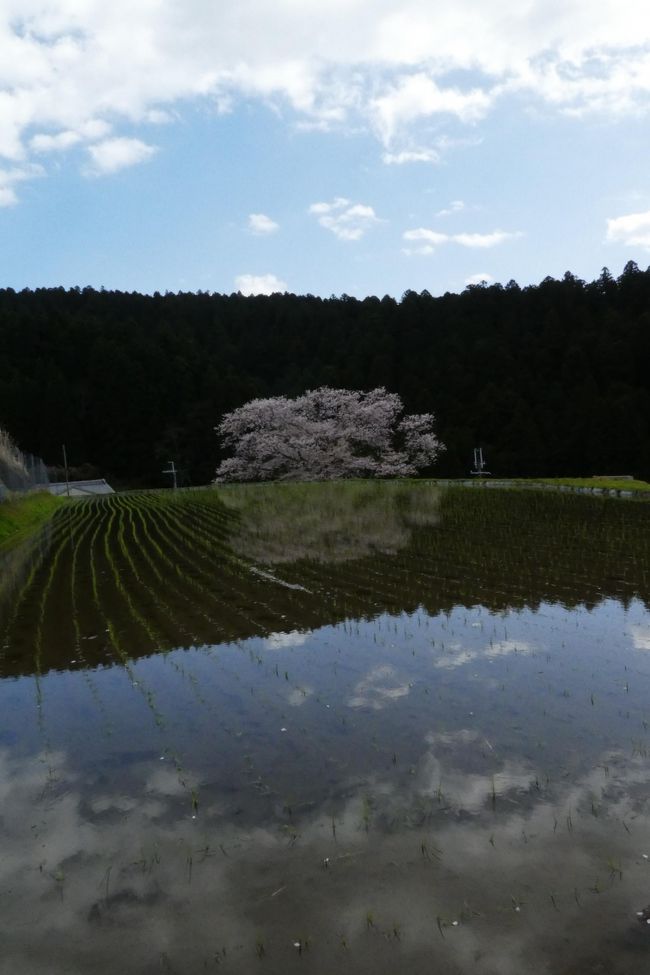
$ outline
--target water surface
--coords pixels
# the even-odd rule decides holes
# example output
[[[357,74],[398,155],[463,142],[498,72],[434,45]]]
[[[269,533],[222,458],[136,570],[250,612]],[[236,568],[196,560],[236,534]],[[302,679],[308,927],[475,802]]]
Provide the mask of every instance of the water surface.
[[[650,703],[650,511],[632,502],[526,492],[446,491],[424,484],[335,484],[221,488],[217,491],[128,495],[71,503],[37,539],[5,556],[0,581],[0,972],[42,975],[126,972],[332,972],[532,973],[646,973],[650,932],[635,916],[650,902],[650,821],[647,798]]]

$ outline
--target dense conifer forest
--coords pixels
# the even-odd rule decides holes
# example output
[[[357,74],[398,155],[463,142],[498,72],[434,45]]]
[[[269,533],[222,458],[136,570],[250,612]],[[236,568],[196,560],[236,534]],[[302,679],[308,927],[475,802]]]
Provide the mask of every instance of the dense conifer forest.
[[[64,442],[73,466],[89,465],[120,485],[154,485],[166,482],[161,469],[173,458],[187,483],[209,482],[222,455],[213,429],[224,413],[255,397],[298,393],[322,385],[361,389],[383,386],[400,394],[409,412],[434,412],[446,451],[434,470],[443,477],[467,474],[474,446],[482,445],[492,474],[504,475],[650,474],[650,273],[629,262],[617,280],[605,269],[597,280],[588,284],[567,272],[562,280],[546,278],[538,286],[470,286],[461,294],[406,293],[399,299],[280,295],[252,297],[203,293],[152,295],[81,289],[0,290],[0,426],[8,429],[21,447],[57,465]]]

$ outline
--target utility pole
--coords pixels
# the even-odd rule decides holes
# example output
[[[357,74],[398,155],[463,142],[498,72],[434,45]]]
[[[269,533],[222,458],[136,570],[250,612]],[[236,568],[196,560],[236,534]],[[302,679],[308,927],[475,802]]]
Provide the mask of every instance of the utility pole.
[[[177,472],[174,461],[169,461],[169,469],[162,471],[163,474],[171,474],[173,479],[173,489],[177,491]]]
[[[64,466],[66,486],[66,493],[69,498],[70,495],[69,475],[68,468],[67,455],[65,443],[62,447]]]

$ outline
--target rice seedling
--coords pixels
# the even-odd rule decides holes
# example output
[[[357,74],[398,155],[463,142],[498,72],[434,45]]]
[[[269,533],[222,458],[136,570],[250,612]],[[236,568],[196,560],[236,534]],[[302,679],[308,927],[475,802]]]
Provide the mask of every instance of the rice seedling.
[[[607,866],[609,871],[610,879],[618,878],[621,882],[623,879],[623,873],[620,859],[616,860],[611,856],[607,858]]]

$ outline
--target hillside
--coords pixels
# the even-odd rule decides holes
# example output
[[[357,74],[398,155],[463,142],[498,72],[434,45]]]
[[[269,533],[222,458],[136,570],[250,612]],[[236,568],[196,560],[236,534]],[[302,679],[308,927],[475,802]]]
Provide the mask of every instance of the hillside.
[[[323,384],[368,389],[382,384],[401,395],[409,411],[434,411],[447,451],[435,471],[441,476],[467,473],[475,444],[483,446],[491,471],[504,476],[604,473],[650,475],[650,273],[630,262],[617,280],[604,270],[600,278],[588,284],[570,275],[521,289],[517,284],[469,287],[461,294],[405,293],[402,299],[296,296],[249,297],[199,294],[144,295],[83,289],[0,290],[0,426],[9,429],[23,448],[57,464],[64,441],[72,465],[90,464],[123,485],[163,483],[161,470],[172,457],[192,484],[209,480],[221,456],[213,429],[223,413],[255,396],[298,393]]]

